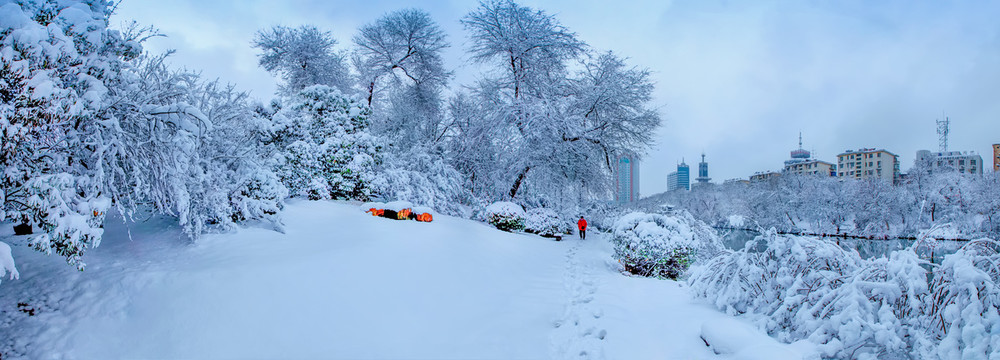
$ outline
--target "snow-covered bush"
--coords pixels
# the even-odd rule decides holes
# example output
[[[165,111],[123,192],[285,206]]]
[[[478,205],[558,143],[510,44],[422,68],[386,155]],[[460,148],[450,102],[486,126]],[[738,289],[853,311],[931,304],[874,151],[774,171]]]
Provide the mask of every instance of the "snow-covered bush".
[[[571,234],[573,228],[571,223],[561,218],[554,210],[546,208],[536,208],[527,211],[525,221],[525,231],[545,236],[549,236]]]
[[[918,257],[912,248],[893,252],[887,257],[864,260],[855,252],[844,250],[833,242],[818,238],[778,235],[772,230],[752,241],[741,251],[729,251],[696,268],[689,280],[693,291],[731,314],[745,314],[761,323],[769,333],[782,341],[791,342],[806,339],[816,344],[823,357],[840,358],[993,358],[1000,354],[996,345],[1000,339],[1000,295],[996,286],[1000,276],[1000,244],[991,240],[980,240],[969,243],[958,253],[946,256],[943,264],[932,271],[932,281],[928,284],[928,263]]]
[[[483,220],[488,223],[503,231],[516,231],[524,229],[526,214],[522,207],[517,204],[509,202],[497,202],[488,206],[482,214]]]
[[[707,259],[723,249],[720,240],[711,228],[683,212],[673,215],[648,214],[636,212],[624,216],[615,223],[612,240],[616,259],[624,266],[626,271],[636,275],[675,279],[680,277],[696,259]]]
[[[405,150],[399,150],[385,159],[383,169],[377,174],[372,186],[379,195],[384,198],[408,200],[414,203],[427,205],[451,216],[468,217],[469,210],[467,205],[471,196],[463,186],[464,181],[460,173],[445,161],[445,157],[422,148],[414,148]]]
[[[232,222],[237,223],[252,219],[264,219],[275,217],[282,210],[284,200],[288,192],[274,173],[268,169],[264,168],[253,172],[239,172],[239,181],[229,194],[229,216]],[[280,223],[276,219],[275,224]]]
[[[959,358],[966,359],[989,359],[1000,358],[1000,242],[986,239],[972,241],[964,246],[956,253],[946,256],[941,265],[933,271],[933,279],[930,285],[932,295],[927,313],[930,323],[930,331],[940,342],[936,349],[936,355],[943,359]]]
[[[339,90],[324,85],[316,85],[304,89],[291,100],[291,104],[273,115],[272,142],[278,145],[275,172],[293,196],[303,196],[312,199],[350,199],[367,200],[373,193],[372,184],[376,177],[375,169],[381,162],[381,142],[367,132],[370,109],[356,98],[341,94]]]

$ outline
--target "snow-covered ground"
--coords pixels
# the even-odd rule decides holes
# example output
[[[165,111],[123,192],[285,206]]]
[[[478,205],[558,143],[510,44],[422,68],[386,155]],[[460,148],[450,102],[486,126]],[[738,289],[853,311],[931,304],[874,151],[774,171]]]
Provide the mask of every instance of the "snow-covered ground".
[[[432,224],[376,218],[362,212],[357,206],[339,202],[292,202],[284,213],[286,234],[251,227],[234,233],[207,236],[191,245],[167,218],[128,226],[110,221],[102,245],[86,254],[87,270],[80,273],[61,260],[32,251],[6,226],[0,240],[12,244],[21,278],[0,283],[0,352],[3,358],[83,358],[472,358],[675,359],[744,358],[751,356],[802,358],[791,346],[781,345],[744,323],[691,298],[684,283],[621,276],[603,234],[593,234],[584,242],[570,236],[560,243],[535,235],[502,233],[482,223],[439,215]],[[718,356],[700,336],[719,338]]]

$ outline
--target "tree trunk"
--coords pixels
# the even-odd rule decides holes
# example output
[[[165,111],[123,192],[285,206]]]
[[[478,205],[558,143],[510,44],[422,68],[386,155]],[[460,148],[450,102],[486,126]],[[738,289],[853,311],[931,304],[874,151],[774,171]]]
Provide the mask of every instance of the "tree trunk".
[[[368,87],[368,91],[367,102],[369,107],[371,107],[372,102],[373,98],[373,94],[375,83],[373,80],[369,85]]]
[[[525,177],[527,172],[529,171],[531,167],[527,165],[520,173],[517,177],[510,191],[510,198],[513,199],[520,187]]]

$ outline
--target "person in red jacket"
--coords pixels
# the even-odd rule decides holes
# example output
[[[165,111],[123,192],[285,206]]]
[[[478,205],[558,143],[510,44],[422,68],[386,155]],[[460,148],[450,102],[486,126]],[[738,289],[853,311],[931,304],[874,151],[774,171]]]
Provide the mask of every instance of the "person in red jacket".
[[[587,222],[582,215],[578,221],[579,234],[581,239],[581,240],[585,239],[586,235]]]

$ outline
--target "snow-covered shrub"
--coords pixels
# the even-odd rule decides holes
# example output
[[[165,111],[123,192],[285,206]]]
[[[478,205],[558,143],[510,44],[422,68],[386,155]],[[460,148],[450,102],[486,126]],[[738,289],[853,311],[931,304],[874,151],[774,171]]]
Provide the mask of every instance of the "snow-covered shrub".
[[[933,279],[930,286],[932,294],[928,311],[931,333],[941,341],[936,349],[936,355],[943,359],[961,358],[966,359],[989,359],[1000,358],[1000,286],[1000,242],[986,239],[970,241],[956,253],[946,256],[941,265],[933,271]]]
[[[291,100],[291,104],[273,115],[272,140],[279,147],[275,159],[275,172],[293,196],[303,196],[312,199],[350,199],[367,200],[373,193],[372,184],[376,177],[375,169],[382,161],[380,141],[367,132],[370,109],[356,98],[341,94],[339,90],[324,85],[316,85],[304,89]]]
[[[433,153],[422,148],[413,148],[399,151],[385,159],[383,169],[377,174],[372,186],[379,195],[384,198],[407,200],[419,204],[425,205],[452,216],[468,217],[469,210],[467,205],[471,196],[468,191],[463,187],[464,181],[460,173],[447,163],[441,154]]]
[[[267,169],[260,169],[260,171],[241,173],[240,180],[229,194],[230,218],[236,223],[252,219],[262,219],[276,216],[283,207],[284,198],[287,197],[287,191],[275,174]]]
[[[497,202],[488,206],[484,211],[482,215],[484,221],[494,226],[498,229],[504,231],[516,231],[524,229],[526,214],[521,206],[510,202]]]
[[[770,334],[785,342],[807,339],[816,344],[824,357],[847,358],[889,358],[903,356],[914,350],[930,348],[931,340],[924,329],[925,300],[929,294],[924,263],[911,249],[893,252],[888,258],[862,260],[856,252],[845,250],[834,243],[820,238],[778,235],[772,229],[749,243],[741,251],[728,251],[698,267],[692,273],[689,282],[695,294],[710,300],[718,307],[732,314],[746,313],[763,324]]]
[[[534,233],[545,236],[550,236],[568,234],[572,233],[572,226],[570,222],[564,220],[553,210],[546,208],[536,208],[527,211],[524,225],[526,232]]]
[[[723,249],[720,240],[711,228],[683,212],[673,215],[648,214],[636,212],[624,216],[615,223],[612,240],[616,259],[624,266],[626,271],[636,275],[675,279],[681,276],[693,262],[699,259],[707,259]]]

